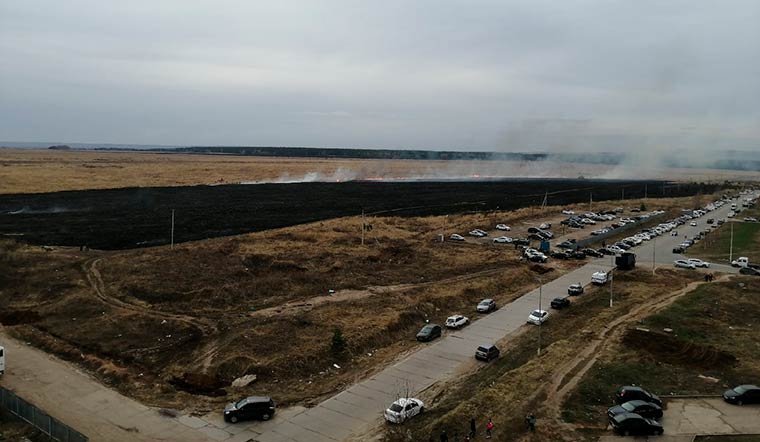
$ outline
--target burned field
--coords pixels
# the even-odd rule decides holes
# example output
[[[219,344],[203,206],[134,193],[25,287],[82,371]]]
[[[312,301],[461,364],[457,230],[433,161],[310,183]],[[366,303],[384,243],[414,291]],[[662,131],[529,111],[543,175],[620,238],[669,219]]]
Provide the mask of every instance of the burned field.
[[[87,246],[94,249],[113,250],[168,244],[170,240],[171,210],[175,210],[175,243],[253,232],[360,214],[363,210],[368,213],[407,217],[494,210],[508,210],[539,204],[548,192],[548,205],[561,205],[588,201],[592,196],[594,201],[618,199],[623,192],[628,199],[642,197],[647,188],[649,198],[684,196],[715,191],[716,186],[704,184],[672,184],[664,182],[546,179],[514,179],[510,180],[455,181],[304,183],[142,188],[59,192],[42,194],[16,194],[0,195],[0,233],[31,244],[44,245]]]

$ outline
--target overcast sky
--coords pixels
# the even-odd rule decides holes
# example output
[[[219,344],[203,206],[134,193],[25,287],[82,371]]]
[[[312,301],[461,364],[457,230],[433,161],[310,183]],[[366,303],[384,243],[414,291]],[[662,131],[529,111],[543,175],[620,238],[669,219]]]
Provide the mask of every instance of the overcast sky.
[[[460,1],[438,0],[329,1],[51,0],[0,0],[0,140],[201,145],[271,145],[520,151],[573,150],[669,149],[674,148],[760,150],[760,0],[634,0]]]

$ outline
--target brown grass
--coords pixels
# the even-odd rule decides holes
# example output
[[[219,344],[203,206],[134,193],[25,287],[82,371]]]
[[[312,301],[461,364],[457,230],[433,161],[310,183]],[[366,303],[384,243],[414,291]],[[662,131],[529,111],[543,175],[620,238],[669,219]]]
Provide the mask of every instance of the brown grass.
[[[612,170],[612,166],[585,164],[460,161],[380,160],[284,158],[218,155],[199,155],[164,153],[92,151],[64,151],[33,149],[0,149],[0,194],[52,192],[67,190],[101,189],[128,187],[179,186],[271,180],[283,177],[296,178],[315,172],[330,177],[342,170],[361,178],[383,177],[387,178],[443,174],[449,171],[465,175],[488,172],[492,174],[514,176],[533,176],[538,172],[545,176],[576,178],[581,175],[588,177],[604,176]],[[733,179],[755,179],[756,175],[751,172],[690,169],[670,169],[653,174],[663,179],[690,181],[721,181]]]

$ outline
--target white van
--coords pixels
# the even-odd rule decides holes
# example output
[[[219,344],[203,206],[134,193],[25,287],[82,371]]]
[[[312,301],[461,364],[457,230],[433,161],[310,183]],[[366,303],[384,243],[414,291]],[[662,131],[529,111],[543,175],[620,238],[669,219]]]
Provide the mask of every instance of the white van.
[[[1,345],[0,348],[0,375],[4,374],[5,368],[5,358],[4,349]]]

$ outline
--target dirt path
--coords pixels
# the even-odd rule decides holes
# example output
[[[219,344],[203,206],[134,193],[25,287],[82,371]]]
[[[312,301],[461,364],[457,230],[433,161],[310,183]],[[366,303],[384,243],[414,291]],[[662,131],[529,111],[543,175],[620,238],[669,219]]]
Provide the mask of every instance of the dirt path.
[[[550,420],[554,428],[567,430],[556,433],[566,435],[565,440],[574,440],[571,435],[581,427],[561,420],[561,407],[566,397],[576,388],[578,384],[597,361],[606,348],[618,343],[626,329],[626,325],[651,315],[667,307],[680,298],[706,282],[696,281],[681,289],[667,294],[653,303],[646,303],[632,309],[626,314],[615,319],[595,336],[586,347],[581,350],[574,359],[570,361],[552,376],[551,383],[542,390],[546,393],[546,398],[542,405],[546,415],[543,419]],[[731,275],[722,274],[715,281],[727,281]],[[531,440],[531,434],[526,434],[518,440]]]
[[[372,286],[358,290],[351,289],[341,290],[329,295],[322,295],[313,297],[306,300],[286,303],[278,306],[262,309],[249,313],[249,317],[265,317],[300,314],[323,304],[341,302],[366,298],[377,295],[402,292],[413,289],[443,284],[450,284],[467,281],[497,274],[506,270],[502,268],[495,268],[433,281],[382,286]]]

